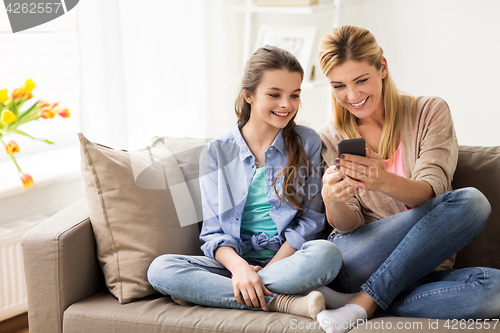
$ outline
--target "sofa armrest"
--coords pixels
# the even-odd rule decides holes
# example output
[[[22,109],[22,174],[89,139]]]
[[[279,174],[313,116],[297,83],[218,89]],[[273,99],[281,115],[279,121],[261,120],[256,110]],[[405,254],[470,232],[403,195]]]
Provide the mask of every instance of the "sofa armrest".
[[[62,332],[62,325],[63,313],[68,306],[105,288],[101,269],[97,260],[94,237],[87,211],[85,198],[76,202],[30,230],[20,239],[23,251],[27,290],[29,326],[31,333],[51,333]]]

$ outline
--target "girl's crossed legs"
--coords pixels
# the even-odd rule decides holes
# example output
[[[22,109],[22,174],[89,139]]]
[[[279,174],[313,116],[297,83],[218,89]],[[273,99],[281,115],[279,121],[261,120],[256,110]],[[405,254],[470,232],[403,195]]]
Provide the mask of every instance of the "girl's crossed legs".
[[[216,307],[258,310],[262,308],[252,308],[238,303],[235,298],[231,278],[231,274],[224,266],[214,259],[203,256],[169,255],[161,256],[155,259],[148,270],[148,278],[153,288],[165,295],[170,295],[189,302],[201,305]],[[335,278],[342,264],[342,255],[337,247],[330,242],[323,240],[315,240],[304,243],[301,248],[292,255],[258,271],[257,273],[268,290],[274,293],[273,296],[265,296],[267,305],[279,294],[301,294],[312,290],[322,285],[328,284]]]

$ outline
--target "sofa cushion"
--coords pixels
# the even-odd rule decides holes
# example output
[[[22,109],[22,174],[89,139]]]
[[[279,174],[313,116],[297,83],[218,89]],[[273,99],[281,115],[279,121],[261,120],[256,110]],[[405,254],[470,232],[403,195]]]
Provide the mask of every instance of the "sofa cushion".
[[[106,284],[111,293],[122,303],[153,294],[154,290],[147,281],[147,270],[152,260],[158,256],[167,253],[201,255],[198,223],[201,219],[201,214],[192,213],[195,199],[189,200],[189,191],[181,169],[174,153],[180,153],[184,158],[183,169],[194,163],[197,169],[199,152],[207,140],[182,138],[171,139],[165,138],[157,139],[151,146],[141,150],[132,152],[117,150],[91,142],[80,133],[83,186],[97,248],[97,255],[104,274]],[[179,202],[179,197],[183,197],[184,202]],[[186,162],[186,156],[191,156],[190,160]]]
[[[466,187],[474,187],[480,190],[488,199],[492,207],[492,211],[489,219],[482,232],[457,254],[455,268],[459,268],[475,266],[491,267],[500,269],[500,256],[494,254],[500,253],[500,147],[459,146],[459,152],[458,163],[452,184],[454,189]]]
[[[155,333],[207,332],[234,333],[249,332],[247,333],[299,332],[298,327],[307,324],[314,328],[314,321],[309,318],[286,314],[247,310],[217,308],[200,306],[180,306],[174,303],[171,298],[154,295],[125,304],[119,304],[108,292],[104,291],[72,305],[65,311],[63,321],[63,332],[68,333],[86,332]],[[308,329],[307,332],[314,333],[323,332],[316,321],[316,329]]]
[[[108,292],[104,291],[71,305],[64,313],[63,324],[63,332],[68,333],[93,332],[148,333],[183,333],[187,332],[208,333],[272,333],[293,332],[324,333],[319,322],[309,318],[281,313],[246,310],[215,308],[200,306],[178,306],[168,297],[150,296],[121,306]],[[460,327],[460,322],[432,319],[418,318],[380,317],[362,323],[350,332],[368,333],[417,332],[427,332],[442,333],[449,332],[451,327]],[[491,332],[491,330],[477,328],[472,331],[477,332]]]

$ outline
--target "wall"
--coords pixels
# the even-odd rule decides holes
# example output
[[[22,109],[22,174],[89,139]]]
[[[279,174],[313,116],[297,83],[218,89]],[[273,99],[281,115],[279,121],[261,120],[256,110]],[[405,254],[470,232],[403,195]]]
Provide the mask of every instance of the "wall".
[[[500,2],[493,0],[477,0],[473,2],[464,0],[342,0],[343,6],[339,24],[350,24],[366,27],[374,33],[388,60],[390,70],[399,88],[414,95],[435,95],[444,98],[450,106],[460,145],[500,145],[500,136],[495,133],[500,110],[495,101],[499,85],[496,81],[500,74],[500,66],[497,59],[500,51],[500,39],[496,35],[500,30],[500,23],[496,16],[500,9]],[[219,86],[213,86],[211,95],[215,98],[215,90],[223,89],[225,93],[218,93],[220,98],[213,119],[225,119],[221,122],[210,122],[208,136],[218,135],[233,127],[232,104],[237,86],[236,78],[241,74],[241,54],[243,30],[243,14],[229,12],[225,20],[218,21],[225,46],[222,61],[226,67],[225,82]],[[302,109],[298,121],[317,129],[329,117],[330,99],[329,87],[325,85],[311,90],[305,90],[302,95]],[[332,22],[327,13],[321,19],[299,15],[275,15],[258,15],[258,23],[267,24],[308,25],[319,21],[323,31],[329,28]],[[258,27],[256,23],[253,27],[253,35],[257,35]],[[314,49],[313,57],[317,56]]]
[[[495,101],[498,95],[500,84],[497,80],[500,75],[500,68],[498,57],[500,50],[500,39],[497,35],[500,30],[500,22],[497,17],[500,7],[500,2],[493,0],[479,0],[475,1],[455,0],[365,0],[359,4],[345,7],[340,19],[340,24],[349,24],[362,26],[373,32],[382,48],[388,61],[390,70],[400,90],[416,95],[433,95],[443,97],[448,103],[453,116],[459,144],[468,145],[500,145],[500,137],[497,132],[500,108]]]

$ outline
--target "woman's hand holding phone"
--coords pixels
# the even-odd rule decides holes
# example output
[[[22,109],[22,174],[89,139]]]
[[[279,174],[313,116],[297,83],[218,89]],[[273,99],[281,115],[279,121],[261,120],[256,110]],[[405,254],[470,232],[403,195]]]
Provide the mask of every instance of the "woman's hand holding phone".
[[[340,170],[345,176],[346,183],[359,190],[379,191],[384,192],[386,188],[390,186],[390,174],[385,167],[382,157],[366,148],[366,157],[349,154],[343,154],[335,161]]]

